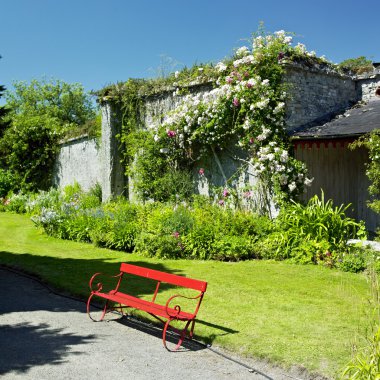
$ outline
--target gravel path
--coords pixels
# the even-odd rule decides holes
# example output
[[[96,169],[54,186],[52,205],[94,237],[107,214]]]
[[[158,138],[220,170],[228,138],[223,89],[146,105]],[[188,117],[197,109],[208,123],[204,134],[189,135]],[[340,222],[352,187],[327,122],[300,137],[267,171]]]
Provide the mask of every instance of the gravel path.
[[[296,368],[286,374],[282,369],[271,367],[267,363],[239,358],[228,359],[220,350],[213,351],[195,342],[188,345],[180,352],[171,353],[164,349],[161,340],[161,333],[152,326],[126,318],[99,323],[92,322],[86,315],[84,303],[55,294],[37,281],[0,267],[0,378],[5,379],[34,379],[38,380],[63,379],[102,379],[106,378],[161,379],[237,379],[261,380],[266,379],[284,380],[289,379],[322,379],[322,377],[311,377]]]

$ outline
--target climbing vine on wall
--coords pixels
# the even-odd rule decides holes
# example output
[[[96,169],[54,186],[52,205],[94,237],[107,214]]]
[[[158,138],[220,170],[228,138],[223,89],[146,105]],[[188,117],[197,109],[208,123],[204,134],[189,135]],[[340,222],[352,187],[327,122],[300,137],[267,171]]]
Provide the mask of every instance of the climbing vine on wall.
[[[124,127],[121,139],[125,147],[125,162],[128,174],[134,177],[135,186],[142,199],[166,200],[171,197],[167,194],[162,196],[162,186],[173,190],[171,195],[183,196],[188,193],[191,186],[190,173],[196,170],[203,176],[204,170],[200,164],[205,157],[215,156],[216,160],[219,153],[230,146],[232,142],[248,153],[248,158],[241,167],[250,167],[273,199],[278,203],[295,198],[312,181],[308,179],[305,166],[291,155],[291,147],[285,127],[285,102],[287,98],[286,85],[283,80],[284,63],[289,60],[301,59],[318,60],[313,52],[309,53],[303,45],[292,46],[292,36],[284,31],[268,34],[262,28],[253,36],[251,45],[238,48],[233,58],[214,65],[197,66],[189,70],[174,73],[166,79],[142,81],[131,80],[112,88],[105,89],[103,96],[105,100],[112,94],[112,100],[120,103],[124,113]],[[163,120],[148,130],[139,129],[145,97],[158,91],[168,90],[172,90],[176,106],[173,111],[165,115]],[[213,84],[212,91],[200,92],[191,91],[191,84],[209,82]],[[231,193],[228,188],[231,184],[226,179],[224,195]],[[185,190],[178,194],[178,182],[182,183],[181,188]]]

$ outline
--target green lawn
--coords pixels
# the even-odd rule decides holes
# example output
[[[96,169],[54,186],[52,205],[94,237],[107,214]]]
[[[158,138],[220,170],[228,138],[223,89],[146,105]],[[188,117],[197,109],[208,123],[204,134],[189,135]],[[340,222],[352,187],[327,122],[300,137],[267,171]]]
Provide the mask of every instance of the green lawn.
[[[131,254],[96,248],[91,245],[50,238],[35,228],[28,217],[9,213],[0,213],[0,263],[17,267],[37,275],[57,288],[85,298],[89,295],[88,280],[94,272],[116,273],[120,262],[124,261],[208,281],[209,285],[198,316],[200,321],[196,327],[197,339],[223,347],[243,355],[265,358],[285,366],[296,364],[332,377],[343,367],[350,358],[352,344],[359,344],[366,325],[366,309],[370,295],[369,285],[365,276],[346,273],[315,266],[298,266],[280,262],[254,261],[231,263],[208,261],[166,260],[151,259]]]

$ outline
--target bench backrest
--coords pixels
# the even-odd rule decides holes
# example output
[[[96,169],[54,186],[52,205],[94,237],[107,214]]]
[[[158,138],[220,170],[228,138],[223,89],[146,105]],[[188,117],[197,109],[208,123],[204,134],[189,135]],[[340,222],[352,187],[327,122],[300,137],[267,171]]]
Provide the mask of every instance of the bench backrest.
[[[162,282],[170,283],[171,284],[188,288],[200,291],[205,292],[207,287],[207,282],[173,274],[168,273],[143,267],[125,263],[122,263],[120,267],[120,271],[147,278]]]

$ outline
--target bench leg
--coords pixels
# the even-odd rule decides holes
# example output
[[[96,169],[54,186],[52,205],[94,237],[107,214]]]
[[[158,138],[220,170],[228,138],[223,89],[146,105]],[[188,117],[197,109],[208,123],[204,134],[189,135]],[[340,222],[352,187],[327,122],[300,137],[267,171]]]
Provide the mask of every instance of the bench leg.
[[[102,309],[101,315],[99,319],[95,318],[91,315],[91,309],[90,311],[91,305],[91,301],[94,294],[91,294],[87,302],[87,313],[89,317],[92,321],[98,322],[102,321],[104,317],[107,312],[109,300],[106,300],[103,310]]]
[[[188,320],[185,325],[184,329],[180,330],[175,329],[179,336],[179,339],[174,349],[172,350],[167,346],[166,339],[166,334],[172,320],[170,319],[169,318],[165,324],[163,331],[163,338],[162,336],[164,348],[165,347],[168,351],[174,351],[178,350],[181,345],[182,345],[183,341],[188,333],[188,328],[190,324],[191,323],[192,323],[192,327],[190,332],[188,337],[192,338],[193,334],[195,320]]]

